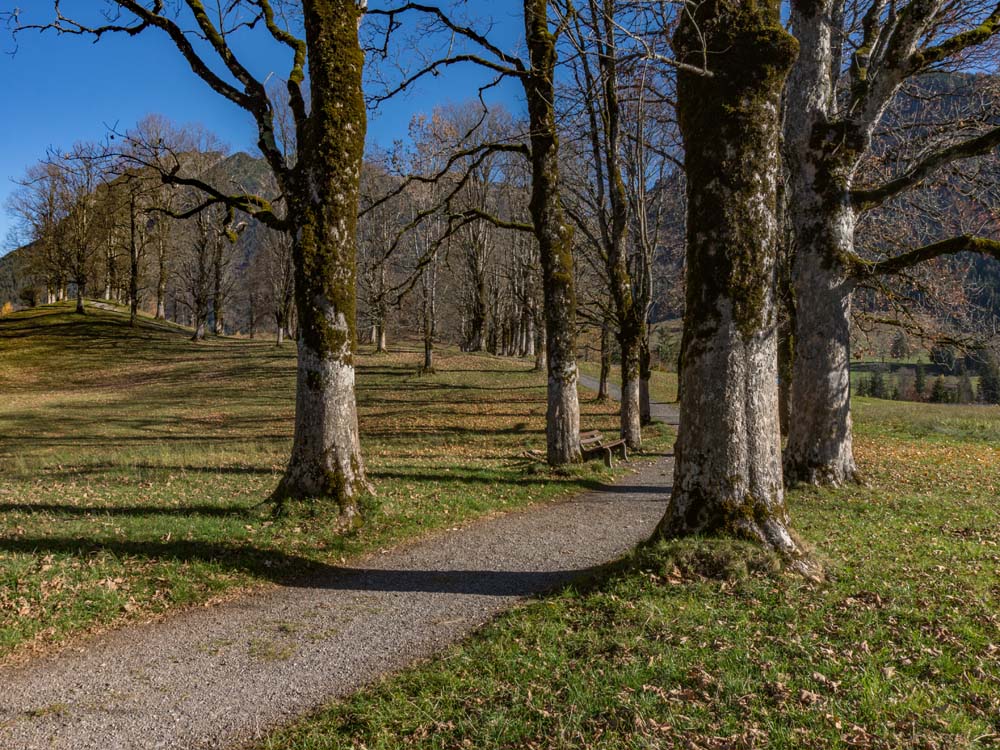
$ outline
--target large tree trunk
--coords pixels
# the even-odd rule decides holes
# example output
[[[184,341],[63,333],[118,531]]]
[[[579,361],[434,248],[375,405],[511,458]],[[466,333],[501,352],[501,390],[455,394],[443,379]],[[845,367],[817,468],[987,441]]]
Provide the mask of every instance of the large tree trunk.
[[[422,280],[422,312],[424,355],[423,372],[430,373],[434,371],[434,342],[437,322],[436,313],[436,263],[437,259],[435,255],[428,267],[424,269]]]
[[[355,234],[360,171],[366,131],[366,112],[361,90],[363,59],[357,36],[359,13],[354,0],[330,2],[305,2],[304,8],[312,102],[306,140],[300,140],[299,164],[289,202],[289,215],[295,223],[293,243],[298,321],[298,365],[295,426],[291,458],[275,497],[326,497],[336,502],[348,524],[357,516],[356,496],[367,487],[359,437],[355,395],[356,301]]]
[[[774,286],[779,237],[778,216],[778,183],[781,175],[779,109],[782,86],[796,53],[796,42],[781,26],[778,0],[707,0],[690,15],[684,15],[674,42],[685,61],[700,66],[705,41],[712,78],[681,70],[678,76],[678,117],[685,148],[688,199],[687,220],[687,294],[682,344],[680,418],[673,492],[657,533],[669,537],[710,533],[730,534],[755,539],[793,559],[802,554],[789,529],[789,517],[784,503],[778,411]]]
[[[545,333],[544,316],[536,323],[535,340],[535,357],[533,371],[540,372],[547,369],[546,342],[547,338]]]
[[[815,3],[793,3],[791,21],[803,49],[789,77],[785,106],[785,151],[788,170],[786,219],[791,230],[793,318],[791,380],[788,404],[788,438],[785,451],[785,477],[788,482],[839,484],[856,480],[857,471],[853,455],[850,408],[849,348],[852,283],[840,260],[852,254],[855,216],[846,199],[857,158],[855,152],[860,143],[843,143],[844,137],[827,126],[834,100],[835,58],[839,56],[840,0],[821,0]]]
[[[475,283],[475,294],[472,307],[471,332],[469,343],[469,351],[477,352],[482,351],[486,346],[488,311],[488,290],[485,278],[476,278]]]
[[[535,326],[535,311],[529,307],[527,311],[525,351],[523,355],[527,358],[533,358],[535,355],[536,337]]]
[[[165,241],[161,238],[158,243],[158,267],[156,293],[156,319],[162,320],[166,318],[166,294],[167,280],[166,257]]]
[[[83,278],[77,278],[76,283],[76,288],[77,292],[76,297],[76,313],[81,314],[85,314],[84,301],[86,280]]]
[[[548,396],[546,429],[548,462],[553,466],[581,461],[579,430],[580,420],[577,386],[578,375],[575,357],[576,302],[573,271],[573,233],[565,218],[559,192],[558,141],[555,118],[554,70],[556,61],[555,39],[548,27],[547,0],[524,0],[524,16],[531,71],[523,79],[529,114],[532,173],[531,215],[539,247],[542,270],[548,374]]]
[[[629,321],[623,325],[619,339],[621,350],[621,384],[620,433],[629,449],[637,450],[641,448],[640,379],[640,354],[638,338]]]
[[[223,305],[224,306],[222,283],[222,240],[217,240],[216,245],[215,256],[213,264],[213,288],[212,301],[213,323],[213,334],[222,336],[224,333]]]
[[[854,283],[836,260],[841,252],[851,252],[854,227],[853,210],[846,206],[830,208],[821,202],[793,207],[792,218],[798,243],[794,254],[793,279],[796,299],[800,301],[795,310],[795,341],[789,409],[788,439],[785,451],[785,481],[835,485],[856,481],[857,471],[853,453],[850,401],[850,335],[851,299]]]

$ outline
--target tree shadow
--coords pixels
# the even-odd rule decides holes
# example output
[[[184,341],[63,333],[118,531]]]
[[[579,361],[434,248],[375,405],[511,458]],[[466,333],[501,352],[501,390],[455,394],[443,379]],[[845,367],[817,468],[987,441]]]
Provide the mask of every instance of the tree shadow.
[[[64,516],[95,517],[192,516],[202,516],[223,518],[249,515],[254,508],[254,505],[207,505],[203,504],[174,507],[125,505],[127,506],[88,506],[51,503],[0,503],[0,514],[12,513],[47,514]]]
[[[0,552],[41,555],[57,554],[83,556],[110,554],[118,558],[140,558],[183,562],[200,561],[219,565],[233,572],[242,572],[290,587],[364,592],[439,593],[497,596],[527,596],[547,591],[589,572],[594,568],[547,571],[524,571],[459,569],[442,571],[363,568],[330,565],[297,555],[251,547],[199,541],[182,540],[167,542],[108,540],[104,541],[67,537],[19,537],[14,539],[0,538]]]

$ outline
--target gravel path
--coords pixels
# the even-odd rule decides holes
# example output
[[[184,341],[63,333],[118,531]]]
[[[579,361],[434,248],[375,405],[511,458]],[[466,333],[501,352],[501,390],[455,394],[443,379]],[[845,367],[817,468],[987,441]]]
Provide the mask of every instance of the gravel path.
[[[654,420],[675,426],[679,425],[679,413],[677,404],[667,404],[655,402],[650,403],[650,415]],[[599,379],[581,373],[578,378],[581,385],[597,393],[599,386]],[[612,382],[608,382],[608,390],[610,397],[618,401],[621,397],[620,387]]]
[[[672,470],[669,456],[639,468],[620,482],[568,500],[477,522],[463,528],[431,535],[413,544],[329,568],[314,579],[216,607],[184,613],[155,624],[125,628],[85,642],[81,648],[0,671],[0,750],[127,750],[235,747],[254,741],[279,724],[447,646],[516,601],[567,582],[596,565],[615,558],[649,535],[663,513]]]

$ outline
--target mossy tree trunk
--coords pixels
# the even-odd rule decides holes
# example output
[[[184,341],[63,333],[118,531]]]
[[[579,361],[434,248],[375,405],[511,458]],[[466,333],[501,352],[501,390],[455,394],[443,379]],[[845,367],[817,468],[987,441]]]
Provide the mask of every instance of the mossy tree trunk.
[[[641,447],[641,407],[640,400],[641,390],[640,363],[641,351],[640,346],[641,332],[637,330],[639,321],[630,314],[621,321],[619,340],[621,351],[621,393],[620,416],[620,433],[629,449],[638,451]]]
[[[868,274],[895,273],[930,258],[959,251],[992,252],[992,245],[972,237],[955,237],[870,265],[861,261],[854,251],[854,229],[861,212],[875,207],[918,184],[946,165],[995,149],[1000,140],[1000,128],[938,148],[931,144],[898,177],[861,191],[854,184],[878,129],[892,126],[883,116],[904,83],[977,46],[986,44],[1000,32],[1000,7],[966,8],[957,17],[946,3],[912,0],[886,14],[884,4],[871,3],[858,28],[847,29],[844,0],[815,0],[791,3],[790,24],[803,49],[789,78],[785,106],[785,150],[789,169],[788,220],[793,236],[794,356],[784,473],[787,481],[837,485],[858,479],[853,451],[850,403],[850,331],[852,295],[859,278]],[[852,34],[853,58],[849,67],[841,64],[843,41],[846,33]],[[920,137],[909,131],[898,131],[900,138]],[[882,162],[892,163],[892,154],[878,157]]]
[[[547,0],[524,0],[524,16],[527,45],[532,66],[523,78],[529,115],[532,174],[531,217],[539,247],[542,270],[548,387],[546,432],[548,462],[554,466],[581,461],[580,434],[580,417],[577,388],[578,374],[576,362],[576,302],[573,271],[573,233],[565,218],[559,192],[558,140],[556,127],[554,73],[557,56],[555,37],[549,29]]]
[[[775,282],[779,240],[778,187],[781,172],[779,107],[783,83],[796,55],[797,43],[781,26],[778,0],[707,0],[681,22],[674,40],[682,60],[699,66],[705,43],[712,77],[681,70],[678,75],[678,118],[684,143],[687,180],[687,291],[680,374],[680,420],[672,496],[657,533],[666,537],[720,532],[754,539],[793,559],[802,554],[789,529],[789,516],[784,502],[778,412]]]
[[[357,37],[359,12],[353,0],[324,1],[303,4],[313,109],[299,131],[299,161],[289,181],[288,216],[293,226],[293,250],[299,343],[295,427],[292,455],[276,497],[327,497],[337,501],[347,522],[357,513],[356,497],[367,485],[361,451],[355,396],[356,302],[355,234],[360,173],[366,132],[365,107],[361,89],[363,60]]]

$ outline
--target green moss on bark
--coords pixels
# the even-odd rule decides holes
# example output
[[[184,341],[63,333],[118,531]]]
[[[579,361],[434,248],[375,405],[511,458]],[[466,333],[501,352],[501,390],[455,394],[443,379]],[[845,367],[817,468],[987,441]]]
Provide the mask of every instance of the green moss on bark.
[[[702,41],[708,39],[711,77],[683,71],[678,76],[678,116],[685,143],[685,163],[689,188],[688,235],[716,235],[723,223],[726,245],[704,256],[689,258],[688,305],[702,309],[705,299],[730,301],[739,330],[748,337],[765,325],[771,308],[765,304],[773,285],[773,259],[761,256],[775,251],[759,234],[760,220],[753,214],[763,208],[774,215],[776,195],[766,196],[771,205],[761,207],[752,200],[726,200],[732,194],[752,195],[760,192],[760,177],[779,156],[772,140],[773,130],[762,123],[776,111],[783,82],[797,54],[797,41],[781,26],[776,4],[713,0],[699,5],[695,15],[681,24],[674,41],[684,61],[699,66],[703,60]],[[698,283],[689,283],[692,270]],[[704,310],[709,315],[718,314],[709,307]]]

